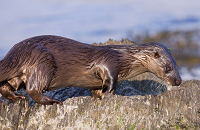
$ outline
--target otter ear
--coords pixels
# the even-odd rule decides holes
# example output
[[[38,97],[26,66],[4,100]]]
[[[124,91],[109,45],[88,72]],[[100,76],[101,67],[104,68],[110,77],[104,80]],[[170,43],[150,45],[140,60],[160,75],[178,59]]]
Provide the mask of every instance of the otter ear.
[[[155,58],[159,58],[160,56],[159,52],[155,52],[154,55]]]

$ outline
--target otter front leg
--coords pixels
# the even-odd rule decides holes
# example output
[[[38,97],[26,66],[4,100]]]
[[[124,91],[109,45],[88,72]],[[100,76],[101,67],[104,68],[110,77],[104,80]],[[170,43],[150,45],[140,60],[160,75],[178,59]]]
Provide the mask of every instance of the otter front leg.
[[[109,87],[112,88],[110,91],[107,89],[110,89],[106,86],[110,84],[105,85],[104,83],[104,87],[106,88],[91,90],[91,91],[93,99],[92,97],[93,102],[96,98],[100,98],[98,99],[102,100],[105,94],[109,93],[114,94],[115,90],[116,90],[116,86]]]
[[[105,75],[103,79],[103,87],[102,88],[104,92],[105,90],[106,89],[106,93],[110,93],[113,94],[115,92],[118,79],[118,74],[116,70],[111,69],[107,70],[106,68],[106,72]],[[107,87],[107,90],[106,88]]]
[[[96,76],[102,80],[102,88],[100,89],[95,89],[91,90],[93,96],[93,100],[96,100],[94,99],[98,98],[102,99],[105,94],[109,93],[114,94],[115,90],[116,90],[116,88],[118,77],[117,71],[111,70],[113,69],[109,69],[106,67],[102,67],[104,68],[99,67],[96,72]]]
[[[25,96],[23,95],[18,95],[14,93],[11,89],[11,88],[10,84],[6,83],[1,83],[3,84],[0,88],[0,92],[4,98],[5,98],[11,102],[12,102],[19,99],[25,99]]]
[[[102,89],[98,89],[96,90],[91,90],[91,91],[93,98],[92,97],[93,102],[96,98],[99,98],[101,101],[103,97],[106,93],[104,91],[104,94]]]

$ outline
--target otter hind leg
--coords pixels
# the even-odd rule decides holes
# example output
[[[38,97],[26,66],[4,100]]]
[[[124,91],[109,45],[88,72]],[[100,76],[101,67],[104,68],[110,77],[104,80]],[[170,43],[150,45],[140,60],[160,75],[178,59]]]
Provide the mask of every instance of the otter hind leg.
[[[49,64],[40,64],[40,66],[38,66],[34,69],[29,69],[31,70],[27,71],[26,84],[26,88],[27,92],[33,100],[35,100],[37,103],[42,104],[49,105],[53,105],[54,103],[62,105],[64,104],[60,101],[47,96],[43,95],[43,91],[48,89],[49,85],[54,74],[54,67],[50,66],[47,65]]]
[[[11,89],[12,89],[10,85],[11,84],[5,83],[0,87],[0,92],[4,98],[8,99],[11,103],[12,102],[19,99],[25,99],[25,96],[23,95],[19,95],[14,93]]]
[[[23,82],[21,78],[20,77],[16,77],[7,81],[10,85],[11,87],[12,85],[12,90],[13,88],[16,92],[18,89],[21,89],[19,88],[23,86]]]
[[[37,103],[42,104],[49,105],[53,105],[54,103],[62,105],[64,104],[60,101],[44,95],[43,96],[42,89],[40,91],[40,87],[45,86],[45,85],[40,84],[39,86],[36,80],[35,83],[33,80],[33,82],[29,82],[26,87],[27,92],[33,100],[35,100]]]
[[[38,92],[37,90],[33,89],[34,90],[29,90],[27,91],[28,93],[31,97],[33,99],[38,103],[41,104],[49,105],[53,105],[54,103],[62,105],[64,104],[60,101],[49,97],[44,95],[43,94]]]
[[[53,105],[54,103],[62,105],[64,104],[60,101],[44,95],[42,93],[42,89],[40,92],[39,87],[40,87],[42,86],[38,86],[37,82],[37,81],[34,83],[35,82],[29,83],[28,84],[26,87],[27,92],[33,100],[35,100],[37,103],[42,104],[49,105]],[[36,84],[37,86],[35,86]]]

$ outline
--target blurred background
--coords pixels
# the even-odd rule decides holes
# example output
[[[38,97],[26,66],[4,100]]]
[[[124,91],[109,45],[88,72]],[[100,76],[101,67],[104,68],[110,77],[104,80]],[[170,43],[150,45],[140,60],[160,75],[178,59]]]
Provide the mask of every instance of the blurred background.
[[[183,80],[194,79],[200,79],[200,31],[199,33],[200,25],[200,0],[179,0],[173,1],[171,0],[167,1],[153,0],[149,1],[145,0],[125,0],[121,1],[113,0],[78,0],[74,1],[70,0],[33,0],[35,1],[27,0],[9,0],[5,1],[1,0],[0,3],[0,59],[2,59],[13,45],[27,38],[40,35],[57,35],[70,38],[82,42],[91,44],[94,43],[103,43],[109,40],[110,38],[114,40],[119,40],[127,38],[138,43],[149,42],[158,42],[170,48],[179,66],[180,72]]]

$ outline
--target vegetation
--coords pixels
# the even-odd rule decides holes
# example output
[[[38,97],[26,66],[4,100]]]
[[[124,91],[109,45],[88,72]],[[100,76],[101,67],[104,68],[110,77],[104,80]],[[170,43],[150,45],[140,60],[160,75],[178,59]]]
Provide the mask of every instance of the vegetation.
[[[140,35],[135,35],[131,32],[128,33],[128,39],[122,39],[121,41],[117,41],[110,39],[107,42],[103,43],[94,43],[93,45],[101,46],[106,45],[123,45],[139,43],[155,42],[160,43],[164,45],[172,51],[172,53],[176,60],[178,65],[181,66],[186,66],[191,67],[195,65],[199,65],[200,61],[200,52],[199,54],[200,48],[200,30],[190,30],[188,31],[162,31],[157,33],[153,35],[151,35],[148,33],[144,33]]]

